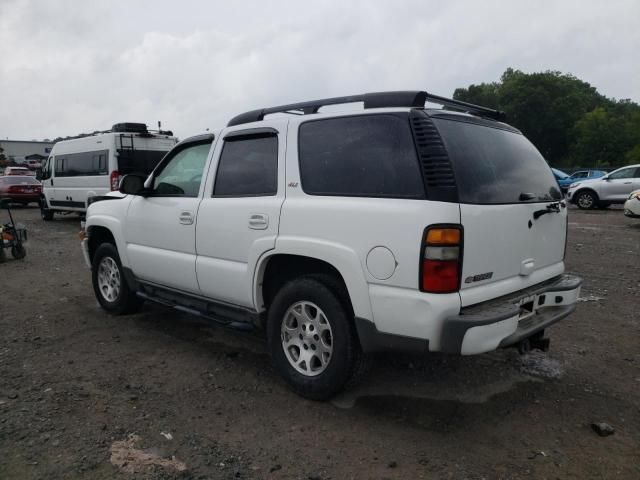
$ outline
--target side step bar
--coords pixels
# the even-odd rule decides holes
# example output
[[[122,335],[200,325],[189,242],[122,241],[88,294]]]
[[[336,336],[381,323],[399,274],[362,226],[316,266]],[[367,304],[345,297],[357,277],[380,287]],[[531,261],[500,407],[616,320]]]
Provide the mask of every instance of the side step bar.
[[[143,289],[136,292],[139,297],[174,309],[184,313],[192,314],[224,327],[236,330],[247,332],[256,330],[256,322],[259,318],[258,314],[253,315],[249,312],[243,312],[239,309],[232,309],[232,307],[220,307],[200,299],[186,300],[182,302],[180,296],[172,292],[167,291],[163,289],[162,296],[158,295],[157,288],[152,287],[142,284]],[[224,308],[230,310],[230,316],[222,315],[215,310],[221,310]],[[227,317],[240,317],[241,315],[246,316],[246,320],[242,319],[233,320]],[[201,303],[204,308],[193,308],[197,305]],[[187,303],[192,304],[189,306],[182,303]],[[236,310],[232,313],[231,314],[231,310]]]

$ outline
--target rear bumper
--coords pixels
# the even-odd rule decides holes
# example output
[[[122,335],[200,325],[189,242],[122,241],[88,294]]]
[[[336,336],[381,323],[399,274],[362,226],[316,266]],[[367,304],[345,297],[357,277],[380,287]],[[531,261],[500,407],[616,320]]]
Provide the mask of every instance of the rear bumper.
[[[444,322],[440,342],[440,351],[465,355],[479,354],[515,344],[525,339],[564,318],[575,310],[582,279],[576,276],[565,274],[549,282],[523,290],[512,295],[463,309],[458,315],[447,318]]]

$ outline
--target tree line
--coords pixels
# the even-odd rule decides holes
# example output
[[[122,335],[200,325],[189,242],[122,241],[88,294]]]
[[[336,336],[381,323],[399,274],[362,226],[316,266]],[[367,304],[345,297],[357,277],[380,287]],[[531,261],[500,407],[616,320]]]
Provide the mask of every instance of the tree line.
[[[615,100],[598,93],[596,88],[572,75],[556,71],[528,73],[508,68],[498,82],[473,84],[466,88],[457,88],[452,96],[456,99],[501,110],[507,114],[507,122],[519,129],[532,141],[551,165],[568,169],[574,167],[615,167],[630,164],[640,163],[640,105],[628,99]]]

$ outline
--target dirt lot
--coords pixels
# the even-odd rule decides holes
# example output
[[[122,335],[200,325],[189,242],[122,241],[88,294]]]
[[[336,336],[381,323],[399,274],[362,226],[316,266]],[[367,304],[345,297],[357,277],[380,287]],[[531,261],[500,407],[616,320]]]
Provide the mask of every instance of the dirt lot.
[[[272,369],[260,339],[200,324],[197,319],[149,305],[135,316],[114,319],[98,309],[77,242],[78,217],[59,217],[52,223],[43,223],[34,207],[13,212],[31,232],[27,259],[0,264],[0,479],[266,478],[283,479],[414,478],[640,478],[640,222],[624,218],[620,210],[588,212],[571,211],[567,269],[584,277],[582,297],[577,313],[550,329],[551,351],[520,357],[513,349],[467,358],[432,355],[426,358],[380,356],[367,383],[327,404],[307,401],[290,392]],[[591,422],[607,422],[615,428],[615,434],[603,438],[592,431]]]

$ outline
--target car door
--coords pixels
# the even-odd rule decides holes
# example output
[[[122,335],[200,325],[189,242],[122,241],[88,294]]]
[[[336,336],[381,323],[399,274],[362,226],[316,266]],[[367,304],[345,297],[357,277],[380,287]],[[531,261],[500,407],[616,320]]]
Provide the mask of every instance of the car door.
[[[274,248],[278,231],[280,211],[284,198],[284,159],[287,122],[277,121],[274,128],[247,129],[245,125],[224,130],[222,140],[218,142],[214,156],[218,161],[212,164],[207,190],[198,212],[196,239],[197,260],[196,264],[197,278],[203,295],[212,299],[250,308],[255,308],[252,289],[255,265],[260,257],[267,251]]]
[[[636,167],[626,167],[617,170],[608,175],[602,182],[600,190],[600,196],[601,200],[623,202],[633,190],[636,180]]]
[[[55,201],[55,190],[53,172],[54,167],[55,157],[51,156],[47,158],[47,159],[41,169],[39,177],[41,181],[42,185],[42,189],[43,195],[51,206],[51,201]]]
[[[195,267],[196,263],[195,241],[196,229],[195,219],[200,201],[204,174],[213,140],[212,136],[208,135],[178,145],[167,156],[147,183],[151,192],[144,196],[136,196],[132,199],[127,213],[124,230],[128,256],[134,275],[141,280],[191,293],[199,293]]]

